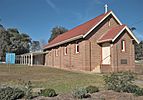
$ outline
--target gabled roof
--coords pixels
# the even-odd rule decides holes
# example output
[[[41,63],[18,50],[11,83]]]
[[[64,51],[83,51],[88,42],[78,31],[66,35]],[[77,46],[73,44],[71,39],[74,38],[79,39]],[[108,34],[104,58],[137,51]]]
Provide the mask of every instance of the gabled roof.
[[[62,34],[58,36],[45,46],[44,49],[50,48],[56,46],[72,41],[77,39],[84,38],[89,34],[90,34],[93,29],[95,28],[102,22],[110,15],[112,15],[121,26],[122,24],[114,14],[112,11],[108,11],[108,12],[98,16],[98,17],[95,18],[89,21],[74,28],[70,30],[69,31]]]
[[[99,38],[100,39],[96,41],[99,43],[106,42],[108,41],[112,41],[116,36],[125,26],[126,25],[120,25],[122,26],[118,26],[114,27],[107,31],[108,32],[104,34]]]
[[[134,35],[126,25],[119,25],[121,26],[117,26],[112,28],[108,31],[106,32],[108,33],[103,34],[99,39],[98,41],[97,39],[97,43],[101,43],[110,41],[114,42],[120,34],[122,34],[124,30],[127,30],[131,37],[138,43],[140,42],[138,40]]]

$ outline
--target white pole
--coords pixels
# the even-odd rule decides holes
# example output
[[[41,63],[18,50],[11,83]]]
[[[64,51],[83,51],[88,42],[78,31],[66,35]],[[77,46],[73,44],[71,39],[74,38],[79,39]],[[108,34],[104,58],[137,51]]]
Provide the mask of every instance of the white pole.
[[[23,64],[23,60],[21,55],[21,64]]]
[[[26,54],[26,66],[28,63],[27,59],[28,59]]]
[[[29,54],[29,66],[30,64],[30,58],[31,58]]]
[[[33,66],[33,53],[31,53],[31,66]]]
[[[29,54],[27,57],[27,63],[29,66]]]
[[[25,54],[24,56],[24,66],[25,64]]]
[[[21,54],[20,56],[20,65],[21,63]]]
[[[27,63],[27,55],[25,55],[25,66]]]
[[[24,64],[24,56],[22,56],[22,64]]]
[[[22,56],[20,56],[20,64],[22,64]]]
[[[21,64],[23,64],[23,56],[21,56]]]

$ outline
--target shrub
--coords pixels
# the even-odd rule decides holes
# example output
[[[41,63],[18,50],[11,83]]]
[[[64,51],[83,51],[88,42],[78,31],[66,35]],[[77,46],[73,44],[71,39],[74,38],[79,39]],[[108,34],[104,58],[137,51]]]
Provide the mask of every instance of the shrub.
[[[57,95],[54,89],[43,89],[45,90],[41,90],[39,94],[46,97],[49,96],[47,97],[52,97],[57,96]]]
[[[118,92],[122,92],[127,91],[129,90],[125,90],[132,86],[132,82],[134,81],[134,75],[132,73],[128,72],[120,72],[118,73],[113,73],[110,75],[104,77],[105,84],[109,90],[113,90]]]
[[[25,98],[27,99],[31,99],[33,97],[32,92],[32,85],[31,81],[29,81],[27,82],[24,83],[24,88],[25,92],[24,90],[25,94]]]
[[[6,87],[5,88],[1,88],[0,91],[0,100],[14,100],[22,98],[24,95],[24,91],[22,91],[22,90],[18,88]]]
[[[119,73],[112,73],[111,75],[107,76],[105,76],[104,80],[107,87],[107,88],[118,92],[122,92],[133,93],[138,96],[139,96],[143,95],[143,88],[138,87],[140,86],[134,85],[133,86],[134,76],[132,73],[128,72],[121,72]]]
[[[87,94],[88,93],[94,93],[99,91],[99,89],[95,86],[90,86],[86,87]]]
[[[135,95],[138,96],[143,96],[143,88],[137,87],[136,88],[134,92]]]
[[[85,88],[77,88],[79,89],[75,89],[72,94],[73,94],[74,97],[79,99],[86,98],[90,96],[87,92]]]

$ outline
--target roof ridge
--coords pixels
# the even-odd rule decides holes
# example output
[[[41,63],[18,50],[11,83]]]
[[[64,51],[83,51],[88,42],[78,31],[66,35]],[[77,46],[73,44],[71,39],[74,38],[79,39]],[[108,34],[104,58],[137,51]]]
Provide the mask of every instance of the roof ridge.
[[[103,13],[99,15],[94,18],[92,18],[92,19],[87,21],[82,24],[78,25],[75,27],[64,33],[59,35],[47,44],[44,48],[53,47],[51,46],[57,43],[59,43],[65,41],[69,39],[71,39],[78,36],[83,36],[88,32],[96,25],[104,18],[109,14],[113,12],[111,10],[106,13]]]
[[[66,32],[64,32],[64,33],[57,36],[56,39],[57,37],[69,32],[70,31],[71,31],[76,28],[81,26],[91,21],[92,21],[98,17],[100,17],[104,15],[109,13],[110,11],[111,13],[111,10],[106,13],[101,14],[97,16],[96,17],[91,19],[87,21],[82,24],[78,25],[71,29]],[[49,43],[53,41],[55,38],[53,40],[49,42]]]

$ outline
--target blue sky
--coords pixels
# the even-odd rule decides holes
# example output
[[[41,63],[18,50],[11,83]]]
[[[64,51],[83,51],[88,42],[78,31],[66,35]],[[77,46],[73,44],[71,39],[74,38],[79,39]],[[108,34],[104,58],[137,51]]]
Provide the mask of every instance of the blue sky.
[[[8,28],[17,28],[20,32],[29,34],[32,38],[34,40],[43,40],[48,41],[48,39],[51,33],[51,29],[56,26],[63,26],[69,29],[73,28],[78,25],[83,23],[91,19],[96,17],[96,16],[101,14],[104,13],[104,5],[108,3],[109,9],[110,10],[112,10],[121,21],[122,23],[126,24],[130,27],[134,26],[137,30],[135,32],[136,36],[141,40],[143,40],[143,14],[142,12],[143,8],[142,3],[143,5],[143,0],[0,0],[0,19],[2,19],[0,23],[5,27]]]

